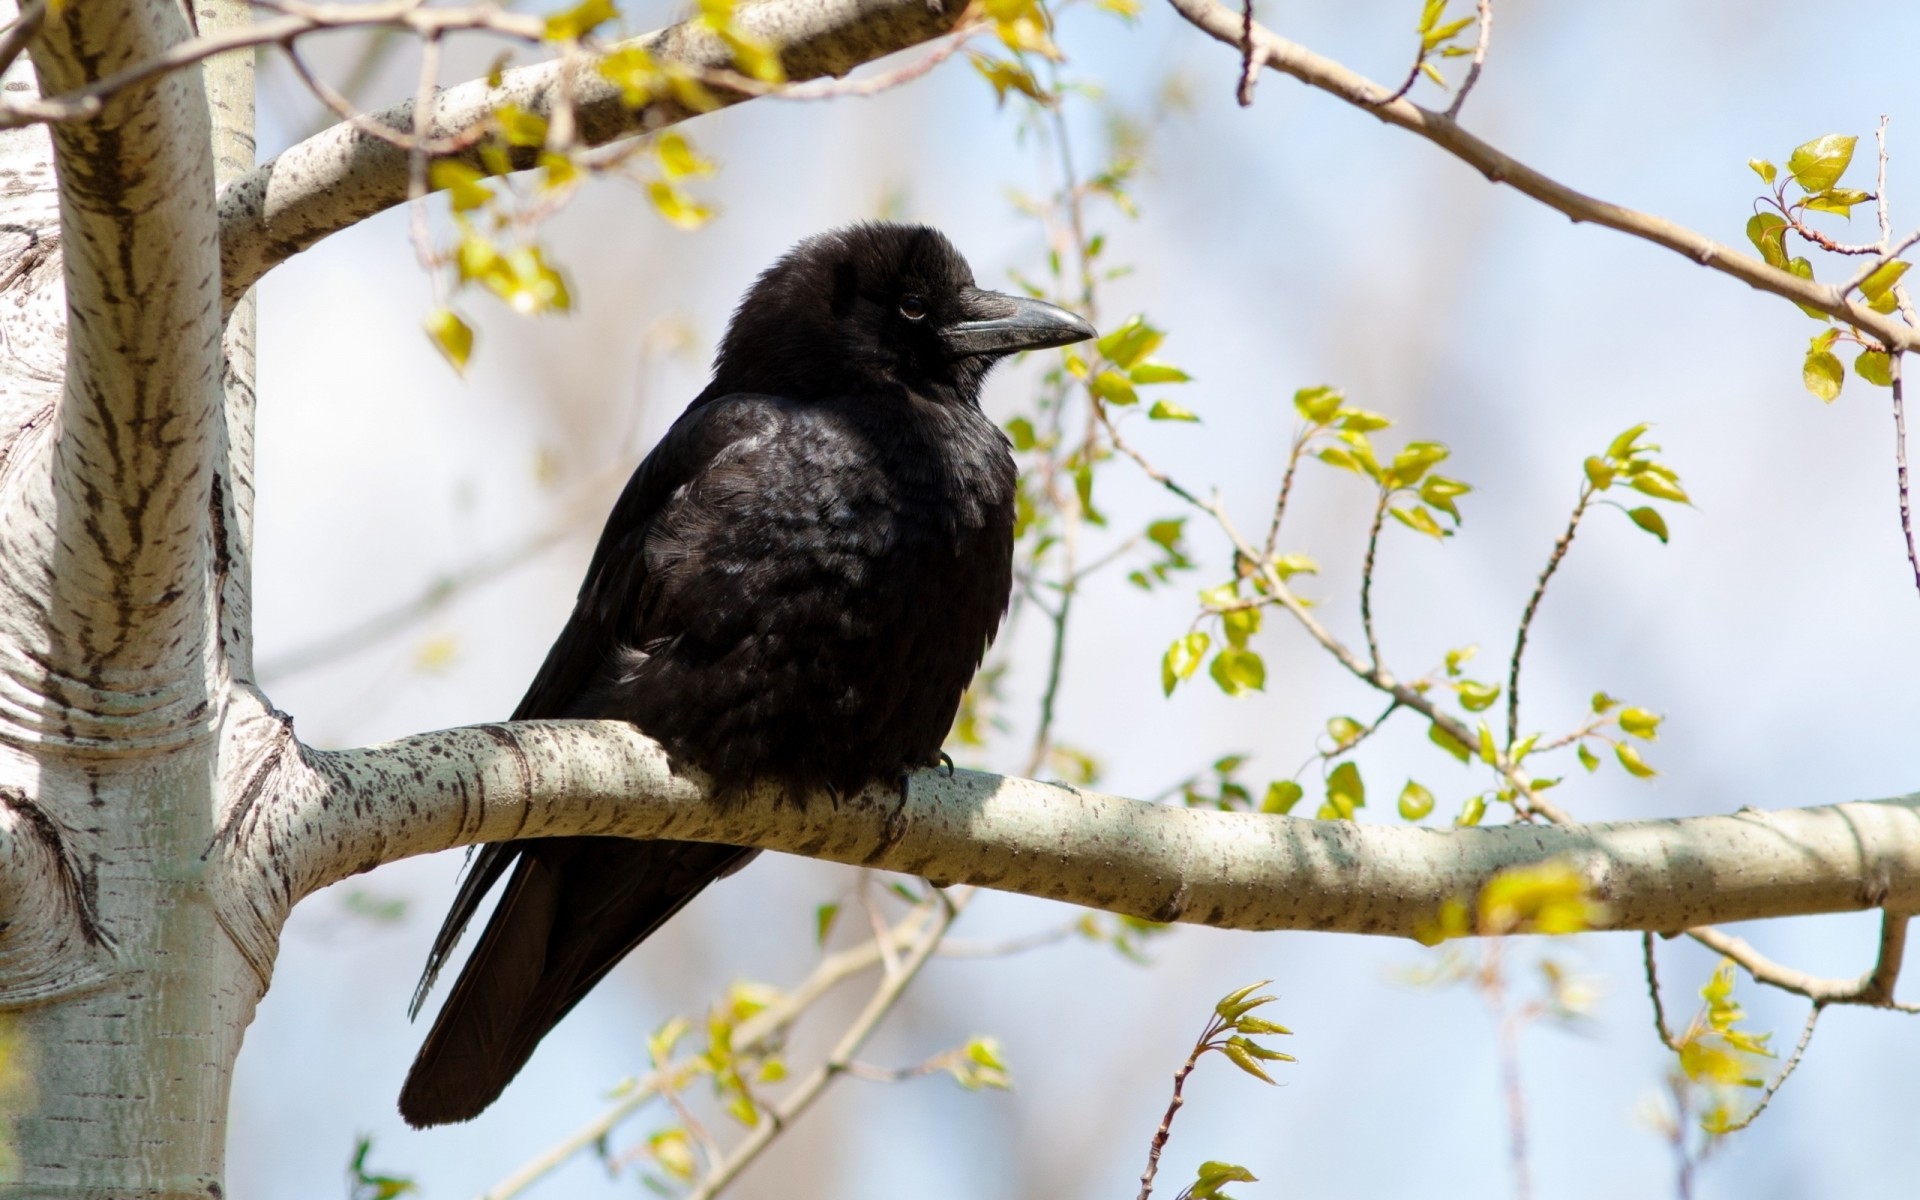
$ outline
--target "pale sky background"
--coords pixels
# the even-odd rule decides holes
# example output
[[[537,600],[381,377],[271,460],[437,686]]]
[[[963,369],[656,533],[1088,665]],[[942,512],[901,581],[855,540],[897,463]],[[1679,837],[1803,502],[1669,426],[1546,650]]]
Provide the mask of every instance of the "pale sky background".
[[[1262,524],[1283,463],[1295,387],[1326,382],[1456,454],[1445,470],[1474,484],[1462,533],[1443,547],[1397,530],[1382,553],[1376,609],[1388,660],[1411,673],[1468,641],[1497,658],[1575,493],[1581,458],[1646,419],[1699,506],[1673,514],[1666,548],[1609,511],[1595,514],[1545,603],[1524,687],[1529,726],[1564,728],[1599,687],[1666,714],[1650,783],[1609,768],[1558,793],[1583,818],[1711,813],[1896,795],[1916,788],[1911,732],[1920,668],[1920,608],[1898,539],[1887,394],[1854,381],[1830,408],[1801,389],[1798,362],[1816,325],[1791,306],[1615,233],[1575,225],[1345,105],[1268,74],[1250,112],[1232,103],[1235,56],[1152,4],[1133,28],[1088,9],[1061,22],[1071,71],[1141,115],[1176,77],[1193,105],[1166,118],[1138,187],[1139,221],[1103,215],[1113,258],[1138,268],[1104,295],[1104,322],[1140,308],[1173,333],[1162,352],[1197,376],[1179,396],[1205,423],[1144,430],[1147,450],[1190,483],[1219,486],[1245,524]],[[628,186],[591,187],[549,231],[579,309],[571,318],[517,321],[475,298],[483,339],[469,380],[456,379],[417,330],[432,297],[397,213],[376,219],[276,271],[262,287],[258,620],[262,663],[417,594],[433,580],[550,526],[582,479],[631,466],[698,389],[727,312],[757,270],[803,235],[889,209],[943,227],[989,285],[1039,270],[1040,234],[1007,197],[1050,187],[1049,157],[960,61],[874,100],[741,107],[686,129],[724,168],[702,191],[724,214],[695,235],[668,228]],[[1271,976],[1299,1063],[1269,1089],[1210,1059],[1191,1082],[1156,1193],[1171,1198],[1203,1158],[1237,1160],[1262,1177],[1241,1199],[1507,1196],[1511,1190],[1493,1027],[1476,995],[1401,981],[1433,956],[1412,944],[1338,936],[1181,931],[1156,941],[1150,968],[1078,941],[1008,961],[937,961],[863,1058],[903,1066],[983,1032],[1003,1039],[1017,1089],[968,1095],[941,1077],[894,1085],[845,1080],[741,1180],[737,1197],[1091,1200],[1132,1195],[1175,1068],[1220,993]],[[475,1124],[407,1132],[393,1102],[420,1035],[403,1010],[460,861],[452,854],[390,866],[305,902],[287,928],[276,979],[248,1035],[232,1094],[230,1193],[259,1200],[335,1195],[356,1134],[375,1136],[374,1166],[417,1178],[430,1200],[470,1197],[599,1112],[609,1087],[644,1068],[644,1035],[673,1013],[695,1014],[734,977],[793,983],[811,966],[813,906],[848,890],[852,871],[770,856],[715,889],[628,962],[548,1040],[502,1100]],[[1738,244],[1758,184],[1744,164],[1828,132],[1861,134],[1860,187],[1876,118],[1890,114],[1897,227],[1920,225],[1920,9],[1906,3],[1542,3],[1502,2],[1490,65],[1466,112],[1469,128],[1567,183]],[[1156,660],[1225,556],[1196,526],[1206,573],[1147,596],[1113,576],[1091,587],[1069,649],[1060,732],[1104,761],[1103,790],[1149,796],[1224,752],[1248,752],[1256,781],[1293,772],[1328,716],[1379,707],[1296,632],[1269,622],[1267,694],[1232,702],[1202,685],[1162,699]],[[268,686],[311,743],[344,746],[507,714],[563,620],[600,517],[575,538],[391,640]],[[1753,1198],[1908,1196],[1920,1171],[1920,1027],[1887,1013],[1835,1010],[1769,1114],[1703,1169],[1697,1196]],[[1573,1199],[1673,1194],[1670,1153],[1635,1114],[1663,1077],[1633,937],[1614,934],[1550,947],[1604,993],[1584,1029],[1531,1028],[1522,1045],[1536,1196]],[[1417,2],[1265,5],[1263,20],[1379,80],[1405,72]],[[1308,589],[1348,635],[1368,492],[1350,476],[1311,472],[1287,541],[1327,569]],[[1409,773],[1435,789],[1444,820],[1477,780],[1432,749],[1409,721],[1361,753],[1378,822]],[[1876,924],[1859,915],[1740,929],[1777,958],[1821,974],[1852,975],[1868,966]],[[992,938],[1071,920],[1057,904],[990,895],[967,914],[957,936]],[[1102,507],[1131,529],[1176,509],[1121,465],[1109,472]],[[263,85],[263,150],[284,146],[312,115],[279,71]],[[1669,1009],[1684,1021],[1712,960],[1678,945],[1663,950]],[[584,1159],[529,1195],[589,1198],[637,1193]],[[1805,1007],[1742,983],[1754,1025],[1791,1044]],[[1031,384],[1031,369],[996,375],[986,402],[1005,414]],[[384,925],[353,914],[349,893],[405,902],[404,918]],[[864,997],[856,986],[802,1030],[803,1052]],[[685,324],[690,347],[678,357],[642,348],[657,322]],[[1097,111],[1072,109],[1083,165],[1102,142]],[[401,61],[366,96],[381,104],[410,90]],[[422,647],[443,638],[455,648],[443,670],[418,670]],[[1032,677],[1016,686],[1015,720],[1031,722]],[[660,1114],[629,1124],[623,1146],[668,1122]],[[635,9],[636,30],[672,14]],[[544,453],[562,482],[535,478]]]

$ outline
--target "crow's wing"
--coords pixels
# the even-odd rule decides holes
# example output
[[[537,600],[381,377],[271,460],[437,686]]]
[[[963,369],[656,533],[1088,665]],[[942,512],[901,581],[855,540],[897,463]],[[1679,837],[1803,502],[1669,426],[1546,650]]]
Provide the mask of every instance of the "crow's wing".
[[[713,880],[738,868],[756,852],[724,845],[611,838],[555,838],[493,843],[480,848],[436,938],[409,1012],[416,1012],[467,924],[500,876],[515,867],[504,894],[419,1053],[401,1094],[401,1112],[416,1127],[468,1119],[489,1105],[531,1055],[536,1044],[620,959]],[[645,543],[664,507],[718,463],[750,458],[759,440],[778,436],[785,403],[774,398],[736,395],[697,399],[635,471],[609,517],[572,614],[514,715],[515,719],[593,717],[591,698],[620,650],[681,632],[660,627],[646,570]]]

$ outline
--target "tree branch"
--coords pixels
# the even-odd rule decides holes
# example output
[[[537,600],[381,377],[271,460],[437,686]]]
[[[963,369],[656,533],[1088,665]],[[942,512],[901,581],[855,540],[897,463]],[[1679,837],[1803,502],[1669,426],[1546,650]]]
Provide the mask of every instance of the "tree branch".
[[[1401,98],[1385,104],[1375,101],[1388,90],[1345,67],[1282,38],[1256,23],[1252,28],[1253,55],[1268,66],[1424,138],[1480,171],[1490,182],[1506,184],[1578,222],[1591,222],[1659,245],[1762,290],[1827,313],[1872,334],[1886,346],[1920,351],[1920,331],[1849,298],[1844,285],[1827,285],[1793,275],[1665,219],[1590,197],[1559,183],[1462,129],[1454,119]],[[1228,46],[1243,47],[1242,16],[1213,0],[1170,0],[1174,8],[1192,24]]]
[[[115,98],[95,120],[54,129],[67,312],[64,385],[49,437],[33,450],[45,459],[8,505],[8,568],[0,593],[0,642],[29,667],[28,683],[4,717],[30,737],[119,754],[138,753],[205,736],[218,715],[200,650],[207,644],[211,482],[219,459],[220,339],[214,216],[214,172],[205,95],[197,76],[179,73],[154,80]],[[104,1],[64,7],[44,23],[30,50],[43,92],[69,91],[116,69],[159,56],[190,33],[179,6]]]
[[[1053,785],[965,771],[915,774],[905,800],[890,783],[835,802],[823,795],[795,805],[772,787],[723,805],[711,803],[700,779],[671,771],[665,752],[632,727],[616,722],[525,722],[453,729],[359,750],[323,753],[298,746],[289,730],[236,799],[219,839],[257,919],[276,924],[299,898],[333,882],[400,858],[478,842],[579,834],[686,839],[752,846],[1066,901],[1149,919],[1248,929],[1311,929],[1414,937],[1446,901],[1471,896],[1499,869],[1565,856],[1585,873],[1619,929],[1677,930],[1712,923],[1883,906],[1899,912],[1920,908],[1920,796],[1804,809],[1604,825],[1436,830],[1165,807]]]
[[[408,153],[387,140],[343,123],[297,144],[221,193],[222,285],[229,305],[271,268],[326,237],[407,199]],[[965,9],[958,0],[763,0],[741,5],[735,17],[738,28],[778,48],[789,80],[802,81],[842,75],[862,64],[952,31]],[[429,137],[439,143],[484,128],[496,107],[507,102],[544,117],[553,115],[563,64],[555,60],[507,72],[498,89],[476,80],[441,92],[426,125]],[[673,99],[654,100],[637,109],[628,109],[616,87],[592,71],[581,71],[573,82],[571,101],[581,143],[593,146],[674,124],[696,114]],[[687,22],[636,39],[660,63],[711,73],[732,68],[734,54],[723,42]],[[410,101],[369,115],[367,120],[405,135],[415,128]],[[716,86],[709,89],[722,107],[752,98],[749,90]],[[468,145],[451,156],[481,168],[477,149]],[[516,166],[532,167],[535,149],[514,148]]]

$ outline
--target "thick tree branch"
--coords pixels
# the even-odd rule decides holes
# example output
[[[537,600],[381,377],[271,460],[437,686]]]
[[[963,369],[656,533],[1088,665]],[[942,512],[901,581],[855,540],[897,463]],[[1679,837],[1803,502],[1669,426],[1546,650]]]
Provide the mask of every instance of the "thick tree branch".
[[[819,796],[798,805],[770,790],[724,805],[709,802],[699,780],[673,773],[662,750],[632,728],[616,722],[531,722],[463,728],[342,753],[301,750],[288,734],[229,816],[221,841],[262,919],[274,924],[298,898],[349,875],[410,855],[505,838],[590,834],[729,842],[1051,898],[1146,918],[1246,929],[1307,929],[1412,936],[1429,926],[1443,901],[1472,896],[1499,869],[1565,855],[1587,874],[1617,928],[1671,931],[1720,922],[1880,907],[1903,912],[1920,907],[1920,797],[1680,820],[1563,827],[1513,826],[1438,830],[1183,809],[972,772],[918,774],[905,800],[889,785],[838,802]]]
[[[206,735],[216,715],[202,656],[208,622],[209,505],[216,455],[220,366],[213,171],[205,95],[194,72],[156,79],[110,102],[96,120],[55,129],[52,140],[60,193],[60,246],[68,311],[63,390],[44,440],[16,442],[12,471],[19,490],[8,497],[8,568],[0,590],[0,632],[10,683],[0,717],[20,738],[134,753]],[[30,49],[44,91],[66,90],[163,52],[190,32],[179,7],[106,1],[65,7],[47,19]]]
[[[1477,169],[1492,182],[1506,184],[1578,222],[1591,222],[1657,244],[1762,290],[1814,308],[1869,332],[1885,346],[1920,351],[1920,331],[1847,297],[1847,285],[1825,285],[1793,275],[1665,219],[1590,197],[1551,179],[1464,130],[1451,116],[1423,108],[1403,98],[1380,104],[1379,98],[1391,92],[1341,65],[1282,38],[1256,23],[1252,28],[1252,56],[1268,66],[1424,138]],[[1243,48],[1243,17],[1214,0],[1170,0],[1174,8],[1191,23],[1228,46]]]
[[[408,198],[408,153],[393,143],[345,123],[299,143],[221,193],[222,285],[229,305],[272,267],[330,235]],[[743,30],[778,48],[788,77],[794,82],[841,75],[864,63],[929,40],[953,29],[965,9],[961,0],[762,0],[741,5],[735,20]],[[542,116],[552,115],[563,66],[556,60],[508,72],[497,89],[477,80],[443,91],[426,126],[436,143],[484,128],[497,106],[509,102]],[[616,88],[593,71],[580,71],[573,84],[572,111],[582,143],[596,145],[674,124],[696,114],[673,100],[656,100],[636,109],[627,108]],[[660,62],[708,73],[733,67],[732,50],[691,23],[682,23],[635,40]],[[415,128],[411,102],[368,115],[371,122],[405,135]],[[751,98],[748,90],[710,88],[723,107]],[[533,166],[534,150],[517,150],[517,165]],[[453,157],[482,166],[471,145]]]

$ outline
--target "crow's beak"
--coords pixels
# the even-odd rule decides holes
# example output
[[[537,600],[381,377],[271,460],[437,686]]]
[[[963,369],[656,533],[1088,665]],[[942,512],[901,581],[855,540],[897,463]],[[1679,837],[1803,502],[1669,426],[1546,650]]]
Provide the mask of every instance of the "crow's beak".
[[[955,358],[978,355],[1000,356],[1022,351],[1062,346],[1096,337],[1097,329],[1082,317],[1051,303],[975,289],[967,297],[967,310],[977,317],[947,326],[940,335]]]

